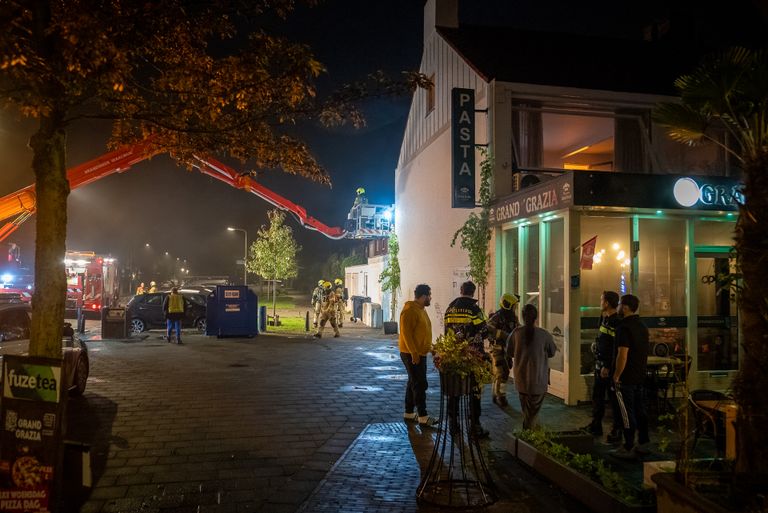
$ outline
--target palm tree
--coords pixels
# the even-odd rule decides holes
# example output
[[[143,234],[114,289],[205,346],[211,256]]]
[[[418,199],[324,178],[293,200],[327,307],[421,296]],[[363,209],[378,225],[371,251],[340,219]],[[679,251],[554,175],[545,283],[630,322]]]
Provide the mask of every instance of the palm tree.
[[[733,385],[734,397],[739,407],[737,422],[737,456],[735,469],[739,482],[755,485],[768,483],[768,281],[764,278],[768,265],[768,51],[732,48],[704,60],[692,73],[678,78],[674,84],[681,96],[680,103],[665,103],[658,106],[653,118],[666,129],[673,140],[690,145],[708,142],[718,145],[738,162],[743,174],[743,202],[740,206],[735,236],[735,249],[742,280],[740,299],[742,334],[742,361]]]

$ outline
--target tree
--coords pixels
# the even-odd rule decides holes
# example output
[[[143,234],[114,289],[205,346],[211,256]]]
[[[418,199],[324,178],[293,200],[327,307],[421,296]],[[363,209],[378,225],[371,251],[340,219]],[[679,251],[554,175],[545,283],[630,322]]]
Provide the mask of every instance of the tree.
[[[768,263],[768,54],[765,50],[753,51],[742,48],[733,48],[720,54],[709,57],[694,71],[677,79],[675,85],[681,96],[681,102],[660,104],[654,114],[655,120],[666,127],[672,139],[692,146],[708,142],[716,144],[740,163],[744,179],[743,202],[740,206],[735,236],[735,251],[741,279],[739,300],[742,331],[742,355],[740,368],[733,384],[734,399],[738,403],[736,482],[755,485],[768,483],[768,338],[768,285],[763,277]],[[724,143],[721,133],[728,135]]]
[[[66,134],[80,120],[97,119],[112,121],[110,147],[148,140],[147,155],[168,152],[180,164],[190,166],[193,155],[222,154],[244,162],[251,161],[255,169],[278,169],[323,183],[330,183],[328,174],[316,161],[305,143],[285,130],[304,120],[317,120],[326,125],[350,122],[359,127],[364,121],[355,104],[361,98],[402,93],[429,82],[423,75],[408,73],[396,82],[377,72],[360,81],[343,87],[323,100],[318,98],[314,80],[325,71],[307,46],[268,33],[262,25],[276,17],[287,17],[296,0],[210,0],[202,3],[185,0],[146,1],[142,0],[8,0],[0,3],[0,105],[39,122],[30,142],[37,197],[37,228],[34,295],[30,355],[59,357],[66,285],[63,264],[67,221]]]
[[[397,296],[401,289],[401,276],[399,260],[399,243],[395,233],[392,233],[388,241],[388,259],[386,268],[380,273],[379,280],[383,292],[390,292],[391,296],[390,305],[390,321],[396,321],[397,300]]]
[[[246,265],[247,270],[256,274],[267,280],[281,280],[295,277],[298,273],[297,255],[301,248],[294,239],[292,228],[284,224],[285,220],[285,213],[275,209],[268,212],[268,216],[270,223],[269,227],[263,226],[258,230],[256,241],[252,243],[249,252],[249,258]],[[275,305],[276,297],[273,296],[273,318],[275,314]],[[273,286],[273,295],[277,288]]]
[[[485,291],[488,279],[490,260],[489,245],[491,238],[491,232],[489,219],[490,213],[491,189],[491,182],[493,170],[493,160],[488,149],[482,148],[481,153],[484,158],[480,165],[481,169],[481,180],[479,194],[480,213],[472,212],[462,226],[454,234],[451,243],[452,248],[460,238],[460,247],[468,253],[469,259],[469,275],[476,283],[480,289],[481,304],[485,304]]]

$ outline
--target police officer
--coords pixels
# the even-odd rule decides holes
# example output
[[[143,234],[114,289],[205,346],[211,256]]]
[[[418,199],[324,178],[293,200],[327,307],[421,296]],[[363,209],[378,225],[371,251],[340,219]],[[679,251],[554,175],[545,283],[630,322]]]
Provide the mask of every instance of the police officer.
[[[604,291],[601,296],[601,318],[598,335],[592,348],[595,359],[594,384],[592,396],[592,421],[583,429],[596,436],[603,436],[602,422],[605,411],[606,393],[610,401],[613,415],[613,423],[611,432],[607,436],[607,441],[611,443],[621,441],[623,423],[620,414],[612,384],[616,350],[615,345],[616,329],[619,322],[617,311],[619,296],[615,291]]]
[[[477,347],[479,351],[484,352],[483,338],[488,334],[488,329],[485,316],[473,296],[476,290],[475,284],[470,280],[461,284],[459,297],[452,301],[446,309],[444,316],[444,321],[446,333],[449,329],[464,337]],[[470,395],[471,435],[477,438],[483,438],[488,436],[489,432],[480,425],[481,405],[481,387],[473,383],[473,389]],[[457,423],[458,398],[450,398],[448,404],[448,411],[452,424],[451,428],[454,432],[460,427]]]
[[[321,315],[319,325],[314,337],[321,338],[326,323],[330,321],[330,323],[334,331],[334,337],[338,338],[340,335],[336,321],[336,316],[337,304],[340,299],[331,289],[331,283],[325,280],[323,287],[325,292],[321,308]]]
[[[491,315],[487,323],[491,332],[495,331],[495,336],[492,337],[490,350],[492,361],[493,383],[492,388],[493,402],[502,408],[508,406],[506,394],[506,385],[509,378],[511,365],[511,357],[506,354],[506,341],[508,337],[519,325],[519,321],[515,311],[516,306],[520,301],[515,295],[507,293],[501,296],[499,304],[500,309]]]
[[[336,323],[339,328],[343,327],[343,319],[345,311],[344,303],[346,299],[344,296],[344,292],[343,281],[339,278],[334,280],[335,289],[334,287],[334,293],[338,296],[338,300],[336,303]]]
[[[324,290],[323,286],[326,281],[321,279],[313,290],[311,302],[314,312],[314,320],[313,324],[315,328],[317,328],[321,310],[322,303],[324,298]]]

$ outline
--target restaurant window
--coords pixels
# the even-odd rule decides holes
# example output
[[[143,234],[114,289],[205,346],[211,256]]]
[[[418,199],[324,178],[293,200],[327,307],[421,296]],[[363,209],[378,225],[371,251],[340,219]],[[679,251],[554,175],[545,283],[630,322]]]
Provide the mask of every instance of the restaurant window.
[[[539,291],[540,265],[539,259],[540,255],[540,248],[539,227],[538,223],[524,228],[526,235],[526,253],[524,284],[524,293],[521,299],[521,304],[533,304],[540,313],[541,310],[539,301],[540,289]]]
[[[738,321],[737,294],[733,287],[729,286],[726,276],[736,272],[735,261],[729,253],[696,253],[697,338],[696,345],[698,370],[703,371],[734,370],[738,368]]]
[[[516,227],[503,232],[503,244],[502,293],[508,293],[519,294],[518,286],[519,268],[519,239],[518,228]]]
[[[586,242],[592,238],[596,237],[592,269],[581,269],[580,274],[581,303],[580,307],[581,321],[580,366],[581,374],[592,374],[594,369],[594,358],[590,347],[597,337],[601,312],[600,299],[603,291],[614,291],[621,295],[628,292],[631,280],[630,249],[630,219],[626,217],[611,217],[581,216],[581,243]]]
[[[711,246],[732,247],[734,244],[735,228],[735,222],[723,221],[714,221],[696,220],[694,224],[694,239],[697,246]]]
[[[564,368],[564,356],[565,326],[564,307],[565,295],[564,262],[565,258],[564,219],[557,219],[545,223],[546,233],[546,250],[543,255],[546,260],[544,267],[544,278],[542,304],[543,314],[539,314],[541,318],[540,325],[552,334],[558,349],[554,357],[549,360],[550,368],[562,372]]]
[[[681,354],[685,345],[685,335],[687,323],[686,310],[686,224],[683,219],[639,219],[638,226],[639,252],[638,257],[638,289],[635,293],[640,299],[640,314],[649,328],[650,347],[649,354]]]

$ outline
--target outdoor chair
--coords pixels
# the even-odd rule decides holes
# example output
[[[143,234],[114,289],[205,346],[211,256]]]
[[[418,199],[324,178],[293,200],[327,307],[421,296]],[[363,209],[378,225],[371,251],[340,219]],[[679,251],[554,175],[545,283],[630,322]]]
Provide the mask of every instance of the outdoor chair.
[[[701,436],[712,438],[715,442],[717,456],[722,457],[725,445],[725,419],[723,414],[714,409],[702,405],[702,401],[721,401],[729,399],[726,395],[720,392],[709,390],[700,389],[692,391],[689,395],[689,402],[693,410],[694,418],[694,438],[691,450],[692,454],[697,444],[698,440]]]
[[[692,363],[692,357],[689,355],[680,355],[676,357],[685,361],[678,364],[676,364],[669,377],[669,385],[672,390],[672,399],[676,398],[676,392],[678,387],[682,387],[685,388],[688,374],[689,374]],[[667,400],[667,396],[665,395],[665,400]]]

